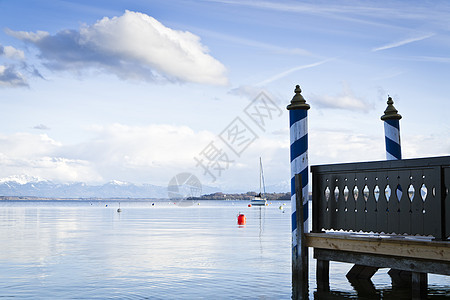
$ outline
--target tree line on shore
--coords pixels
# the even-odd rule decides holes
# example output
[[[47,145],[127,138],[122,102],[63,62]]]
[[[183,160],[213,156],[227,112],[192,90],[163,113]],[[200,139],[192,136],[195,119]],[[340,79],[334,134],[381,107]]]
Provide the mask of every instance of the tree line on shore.
[[[250,200],[257,196],[257,192],[237,193],[231,194],[227,194],[220,192],[210,194],[206,194],[198,197],[188,197],[187,200]],[[264,194],[264,198],[268,200],[290,200],[290,193],[288,192],[286,193],[268,193]]]

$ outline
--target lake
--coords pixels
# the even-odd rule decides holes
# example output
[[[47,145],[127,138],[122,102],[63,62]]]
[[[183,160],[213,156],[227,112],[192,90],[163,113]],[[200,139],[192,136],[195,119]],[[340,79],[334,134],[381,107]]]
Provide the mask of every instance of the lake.
[[[0,298],[5,299],[291,299],[291,226],[289,201],[276,201],[265,207],[247,207],[249,201],[184,201],[180,203],[169,202],[127,201],[120,202],[121,213],[117,212],[119,201],[0,201]],[[338,299],[342,298],[393,299],[408,297],[408,289],[393,289],[386,269],[379,270],[373,278],[376,295],[366,296],[358,294],[344,276],[352,265],[332,262],[330,266],[330,292],[317,294],[315,283],[315,263],[310,250],[310,299]],[[429,297],[434,299],[450,296],[449,277],[429,274]],[[237,215],[241,212],[247,216],[247,225],[237,226]]]

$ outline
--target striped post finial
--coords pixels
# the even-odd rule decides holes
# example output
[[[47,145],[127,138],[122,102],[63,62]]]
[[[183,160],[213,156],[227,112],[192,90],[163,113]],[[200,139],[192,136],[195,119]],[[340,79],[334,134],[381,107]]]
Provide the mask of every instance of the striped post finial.
[[[293,260],[296,260],[301,251],[302,245],[297,245],[297,234],[298,236],[297,227],[296,196],[295,177],[296,174],[301,174],[302,181],[303,211],[297,213],[303,213],[304,228],[304,232],[308,231],[308,175],[308,137],[307,112],[310,107],[301,94],[301,90],[298,84],[295,89],[295,94],[287,108],[289,110],[290,128],[290,155],[291,177],[291,201],[292,213],[291,217],[292,221],[292,246]]]
[[[402,117],[394,107],[392,98],[388,96],[387,107],[384,114],[381,118],[384,122],[385,135],[386,155],[386,160],[398,160],[402,159],[401,151],[400,136],[400,126],[399,121]]]

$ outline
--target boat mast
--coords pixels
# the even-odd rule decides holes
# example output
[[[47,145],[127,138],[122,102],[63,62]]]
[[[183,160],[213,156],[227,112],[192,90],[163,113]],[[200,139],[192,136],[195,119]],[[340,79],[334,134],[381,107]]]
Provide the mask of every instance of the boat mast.
[[[262,188],[262,161],[260,156],[260,172],[259,177],[260,181],[259,179],[260,183],[260,191],[259,195],[262,196],[261,192]]]

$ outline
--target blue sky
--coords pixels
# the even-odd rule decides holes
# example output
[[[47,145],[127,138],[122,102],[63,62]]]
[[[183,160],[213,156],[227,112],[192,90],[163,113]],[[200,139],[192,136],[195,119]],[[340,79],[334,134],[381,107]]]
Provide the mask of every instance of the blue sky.
[[[267,185],[289,184],[289,135],[287,106],[297,83],[301,86],[303,95],[309,104],[309,164],[385,160],[383,124],[380,119],[390,94],[400,115],[403,158],[450,155],[449,93],[450,53],[450,2],[444,1],[309,1],[0,1],[0,178],[27,176],[60,182],[82,182],[97,184],[115,180],[140,184],[147,183],[166,185],[177,173],[188,172],[197,176],[203,184],[216,186],[226,190],[255,190],[258,185],[258,157],[262,156]],[[243,136],[238,150],[224,136],[234,128],[246,128],[249,135]],[[265,102],[266,116],[259,125],[248,112]]]

